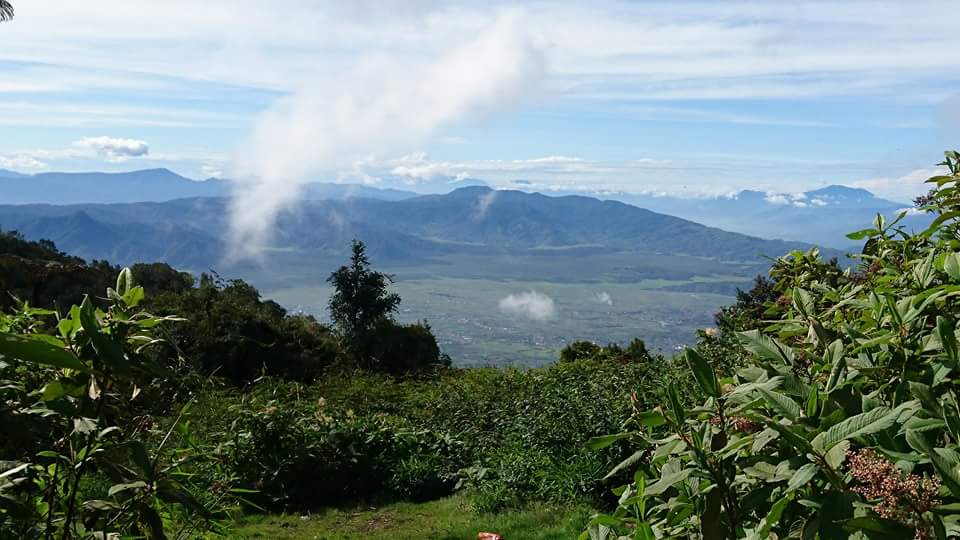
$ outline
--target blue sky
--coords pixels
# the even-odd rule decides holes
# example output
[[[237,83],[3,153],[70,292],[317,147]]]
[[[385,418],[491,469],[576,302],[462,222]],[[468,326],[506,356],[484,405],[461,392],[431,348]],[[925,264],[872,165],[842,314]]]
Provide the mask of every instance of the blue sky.
[[[53,0],[15,0],[16,19],[0,26],[0,167],[26,172],[58,170],[123,170],[164,166],[191,177],[225,176],[249,178],[252,196],[280,192],[278,205],[288,204],[303,181],[325,180],[420,188],[444,179],[472,176],[506,188],[519,178],[542,190],[616,190],[690,195],[721,194],[744,188],[794,192],[833,183],[862,186],[889,197],[907,199],[923,190],[922,179],[931,174],[942,150],[960,146],[960,26],[950,2],[575,2],[343,2],[208,0],[204,2],[120,0],[66,3]]]

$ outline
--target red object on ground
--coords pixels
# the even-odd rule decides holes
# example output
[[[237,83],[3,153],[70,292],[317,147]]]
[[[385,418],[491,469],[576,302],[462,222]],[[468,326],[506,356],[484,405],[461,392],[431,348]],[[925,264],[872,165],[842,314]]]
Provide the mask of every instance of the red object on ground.
[[[486,532],[479,532],[478,535],[477,540],[503,540],[501,535],[496,533]]]

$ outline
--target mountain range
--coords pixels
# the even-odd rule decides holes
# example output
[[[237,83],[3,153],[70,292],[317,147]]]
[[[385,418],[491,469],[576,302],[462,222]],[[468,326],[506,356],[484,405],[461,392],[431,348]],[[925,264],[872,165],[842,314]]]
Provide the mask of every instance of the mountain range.
[[[55,204],[150,202],[159,202],[183,198],[204,197],[228,197],[231,193],[231,181],[216,178],[193,180],[179,175],[167,169],[159,168],[117,173],[92,172],[72,173],[52,172],[27,175],[0,169],[0,186],[3,194],[0,203],[9,204],[32,204],[36,203]],[[356,197],[366,197],[390,200],[399,200],[416,196],[414,192],[385,188],[375,188],[359,184],[346,184],[313,182],[305,185],[303,196],[308,199],[340,199]]]
[[[781,238],[844,249],[856,246],[856,242],[848,239],[845,234],[867,227],[879,213],[890,219],[913,204],[883,199],[866,190],[838,185],[832,185],[820,189],[799,193],[779,193],[745,190],[729,197],[685,198],[628,194],[624,193],[598,194],[599,198],[617,200],[659,212],[692,220],[731,231],[768,238]],[[929,225],[931,218],[926,215],[908,215],[902,223],[910,229],[922,229]]]
[[[589,197],[618,201],[656,212],[682,218],[725,230],[765,238],[778,238],[843,249],[855,247],[856,243],[846,238],[847,233],[867,227],[878,213],[891,217],[911,205],[878,197],[866,190],[834,185],[802,193],[776,193],[746,190],[729,197],[688,198],[604,192],[586,193]],[[122,173],[39,173],[30,176],[0,169],[1,204],[55,204],[161,202],[185,198],[210,197],[228,197],[231,192],[231,182],[221,179],[191,180],[166,169],[151,169]],[[446,193],[462,187],[487,187],[484,182],[474,179],[448,179],[401,189],[370,185],[311,182],[304,186],[302,196],[305,200],[341,200],[362,198],[395,201],[414,198],[431,191]],[[927,215],[910,215],[904,222],[909,228],[924,228],[931,221]],[[526,183],[517,180],[517,189],[528,191]],[[550,196],[576,195],[558,192]]]
[[[710,258],[727,262],[756,262],[763,255],[775,256],[807,245],[801,243],[762,239],[729,232],[618,202],[576,196],[550,197],[539,194],[468,186],[443,195],[418,196],[397,200],[362,198],[308,201],[278,219],[272,249],[341,255],[353,237],[363,239],[380,258],[394,261],[413,260],[448,254],[492,254],[607,253],[625,251],[655,255],[679,255]],[[121,263],[161,259],[186,268],[204,268],[222,261],[228,222],[228,198],[205,197],[158,202],[58,205],[0,205],[0,227],[18,230],[31,238],[49,238],[68,252],[89,258],[106,258]]]

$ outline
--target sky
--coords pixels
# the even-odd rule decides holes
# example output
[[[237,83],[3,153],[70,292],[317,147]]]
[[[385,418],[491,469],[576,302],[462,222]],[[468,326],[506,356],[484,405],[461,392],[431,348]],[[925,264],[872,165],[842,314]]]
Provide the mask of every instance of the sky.
[[[497,187],[568,191],[615,191],[693,196],[728,194],[744,188],[793,193],[834,183],[861,187],[903,201],[920,193],[945,149],[960,147],[960,25],[952,2],[611,2],[503,2],[243,0],[92,0],[13,0],[16,17],[0,26],[0,167],[21,172],[119,170],[165,167],[192,178],[227,177],[242,180],[250,204],[262,201],[265,215],[291,203],[304,181],[335,181],[434,191],[453,179],[479,178]]]

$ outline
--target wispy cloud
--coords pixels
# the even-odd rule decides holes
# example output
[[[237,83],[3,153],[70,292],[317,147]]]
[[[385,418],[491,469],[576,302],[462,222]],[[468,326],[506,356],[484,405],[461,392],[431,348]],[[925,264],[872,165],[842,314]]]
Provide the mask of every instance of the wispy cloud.
[[[936,175],[946,173],[944,168],[920,168],[899,176],[876,177],[855,182],[853,185],[894,200],[903,201],[908,201],[929,191],[931,185],[926,183],[929,178]]]
[[[717,193],[745,187],[777,190],[859,180],[897,191],[876,172],[891,149],[920,147],[934,140],[954,140],[960,124],[960,108],[953,75],[960,66],[960,37],[947,3],[935,0],[778,3],[759,0],[650,2],[595,1],[470,2],[435,0],[400,2],[208,0],[200,4],[186,0],[100,0],[91,3],[33,0],[17,4],[17,19],[4,24],[0,68],[0,154],[19,157],[23,145],[65,144],[82,132],[131,134],[154,143],[143,163],[164,154],[230,154],[253,121],[278,98],[294,104],[307,89],[329,85],[326,96],[358,95],[353,105],[339,103],[340,111],[364,112],[378,87],[358,93],[342,91],[359,80],[379,82],[397,76],[403,80],[496,24],[503,12],[519,5],[526,15],[520,30],[549,67],[535,115],[509,125],[471,131],[460,125],[426,130],[414,122],[410,138],[390,149],[360,149],[360,144],[315,172],[312,160],[328,151],[313,147],[314,133],[305,133],[305,168],[323,178],[373,182],[391,175],[415,184],[432,178],[474,176],[505,186],[520,178],[538,189],[605,189],[654,192]],[[200,157],[179,163],[192,174],[230,173],[229,164],[204,171]],[[899,156],[892,178],[923,165],[914,154]],[[442,158],[414,163],[395,158],[423,147]],[[883,149],[874,144],[877,127],[916,132],[888,138]],[[750,159],[712,159],[712,149],[751,155]],[[26,153],[55,168],[89,162],[49,160]],[[573,154],[582,161],[533,162]],[[494,62],[473,65],[478,74],[499,67]],[[863,162],[825,166],[846,156]],[[384,67],[382,78],[356,75]],[[21,141],[22,128],[32,128],[33,141]],[[947,138],[929,137],[936,128],[946,129]],[[432,82],[440,92],[450,82],[441,78]],[[370,154],[378,166],[356,164]],[[648,137],[665,122],[672,128]],[[831,136],[851,149],[824,141]]]

